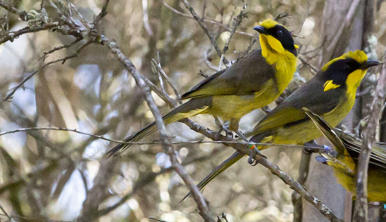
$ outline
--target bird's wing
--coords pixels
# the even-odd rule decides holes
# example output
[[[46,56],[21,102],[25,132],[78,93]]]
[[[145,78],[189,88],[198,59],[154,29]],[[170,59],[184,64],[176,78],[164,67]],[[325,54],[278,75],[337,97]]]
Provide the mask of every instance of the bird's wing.
[[[274,70],[272,66],[268,64],[262,56],[260,50],[256,50],[241,58],[229,68],[220,71],[214,74],[202,81],[187,92],[182,95],[182,99],[202,97],[217,95],[248,95],[259,91],[269,79],[274,78]]]
[[[249,135],[254,135],[281,127],[293,125],[309,120],[304,112],[301,108],[305,107],[319,115],[326,113],[334,109],[345,95],[344,88],[338,88],[324,92],[323,89],[323,81],[315,77],[297,90],[288,97],[277,107],[262,120]]]
[[[352,157],[356,160],[358,159],[362,144],[362,140],[356,137],[355,137],[336,129],[334,129],[335,131],[339,136],[342,140],[346,147]],[[375,165],[380,167],[384,170],[386,170],[386,147],[384,144],[376,143],[372,148],[370,156],[370,165]]]
[[[330,142],[334,145],[335,149],[338,153],[338,159],[342,160],[348,166],[352,165],[352,158],[357,161],[361,149],[362,143],[361,139],[350,135],[338,129],[332,127],[321,117],[311,112],[306,110],[306,112],[310,119],[312,119],[315,125]],[[381,170],[386,171],[386,146],[379,144],[375,144],[372,149],[370,156],[370,165],[374,165],[384,169]],[[355,171],[355,164],[354,167],[351,171]]]

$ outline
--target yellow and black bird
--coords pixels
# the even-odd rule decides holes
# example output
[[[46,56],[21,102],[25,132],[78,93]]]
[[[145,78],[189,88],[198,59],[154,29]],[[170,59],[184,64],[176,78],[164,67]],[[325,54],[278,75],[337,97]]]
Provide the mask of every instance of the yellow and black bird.
[[[319,130],[331,143],[335,148],[334,152],[326,152],[317,157],[317,160],[332,167],[339,183],[347,190],[352,193],[354,198],[356,194],[356,176],[359,153],[360,153],[362,141],[345,133],[332,128],[325,120],[318,115],[306,109],[305,112]],[[367,196],[369,201],[374,202],[386,202],[386,146],[377,144],[372,149],[368,170],[368,175]]]
[[[342,121],[349,112],[354,104],[357,90],[368,68],[379,64],[379,62],[368,60],[367,56],[362,50],[357,50],[352,52],[348,52],[330,61],[324,65],[317,75],[294,92],[288,97],[259,123],[249,135],[253,135],[250,141],[257,143],[292,144],[303,144],[316,138],[322,135],[312,122],[301,108],[305,107],[317,114],[322,116],[330,125],[335,126]],[[234,154],[224,161],[197,185],[201,189],[218,175],[243,157],[245,155],[236,151]],[[267,148],[267,146],[257,146],[261,150]],[[257,149],[254,145],[250,149]]]
[[[271,19],[266,19],[257,26],[253,28],[260,33],[259,38],[261,50],[255,50],[240,59],[230,67],[214,74],[199,83],[189,91],[182,95],[182,99],[190,99],[189,101],[177,107],[162,117],[166,125],[167,124],[186,118],[200,114],[210,114],[230,123],[229,130],[236,131],[238,130],[239,121],[241,117],[253,110],[267,105],[275,100],[284,90],[292,79],[296,68],[297,53],[296,46],[290,32],[282,25]],[[138,141],[155,130],[155,123],[153,122],[133,135],[125,139],[126,142],[133,142]],[[108,151],[107,155],[112,155],[121,150],[129,146],[126,144],[119,144]]]

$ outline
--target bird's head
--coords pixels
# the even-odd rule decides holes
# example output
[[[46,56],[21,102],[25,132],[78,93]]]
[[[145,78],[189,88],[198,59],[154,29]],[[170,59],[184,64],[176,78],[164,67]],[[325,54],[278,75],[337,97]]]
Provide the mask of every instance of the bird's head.
[[[355,93],[367,71],[367,69],[373,66],[380,64],[379,61],[369,60],[366,54],[361,50],[357,50],[355,51],[351,51],[346,53],[341,56],[331,60],[322,67],[323,76],[325,81],[323,90],[326,91],[341,87],[345,87],[350,92]]]
[[[260,33],[259,38],[260,44],[262,48],[263,55],[269,52],[273,52],[281,54],[285,54],[285,52],[289,52],[296,56],[297,56],[297,50],[298,46],[294,44],[294,41],[292,37],[290,32],[282,25],[275,21],[271,19],[267,19],[263,21],[258,25],[253,28]]]

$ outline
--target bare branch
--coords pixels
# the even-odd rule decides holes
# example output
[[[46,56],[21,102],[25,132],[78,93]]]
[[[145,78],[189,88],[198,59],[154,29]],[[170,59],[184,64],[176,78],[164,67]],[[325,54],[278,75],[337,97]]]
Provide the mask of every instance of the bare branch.
[[[0,208],[3,213],[8,219],[10,222],[12,218],[10,217],[4,208],[0,205]]]
[[[235,34],[236,30],[240,25],[244,17],[246,17],[246,12],[244,11],[248,8],[247,7],[246,3],[244,3],[240,12],[236,17],[233,22],[232,25],[231,32],[230,30],[230,35],[224,46],[222,54],[223,55],[227,52],[230,43],[234,34]]]
[[[82,40],[81,38],[78,38],[68,44],[61,45],[53,48],[50,50],[43,52],[43,57],[42,55],[43,62],[47,56],[48,55],[60,50],[69,48],[74,45],[78,42]]]
[[[12,13],[13,13],[19,16],[21,20],[26,21],[28,16],[27,12],[18,9],[13,6],[8,4],[1,0],[0,3],[0,7],[1,7]]]
[[[20,87],[21,87],[30,79],[35,75],[40,72],[47,67],[53,64],[60,62],[63,64],[69,59],[71,59],[77,56],[80,51],[85,47],[91,43],[89,42],[87,42],[80,47],[79,47],[75,53],[69,56],[67,56],[63,58],[51,61],[43,65],[38,69],[33,72],[28,76],[21,81],[18,85],[13,88],[11,92],[7,94],[7,96],[2,100],[4,101],[8,101]]]
[[[351,4],[350,8],[349,8],[345,18],[339,27],[339,28],[335,33],[334,37],[330,42],[330,43],[326,48],[327,51],[330,52],[335,48],[344,31],[350,27],[354,18],[359,5],[361,1],[362,0],[353,0]]]
[[[316,74],[319,70],[319,69],[315,67],[315,66],[308,62],[303,57],[299,55],[298,57],[301,62],[305,65],[309,67],[310,67],[310,68],[312,72],[312,73]]]
[[[105,0],[105,4],[103,6],[101,11],[97,16],[94,21],[94,26],[96,26],[100,21],[107,13],[107,8],[109,4],[110,0]]]
[[[12,41],[16,38],[24,34],[41,31],[44,30],[48,30],[59,27],[61,23],[55,22],[52,23],[49,23],[43,24],[40,26],[35,26],[37,27],[32,26],[28,26],[24,28],[20,29],[16,31],[11,31],[7,33],[0,37],[0,44],[1,44],[8,41]]]
[[[201,144],[222,144],[226,145],[231,144],[252,145],[267,146],[279,147],[283,148],[302,149],[307,149],[312,150],[315,152],[326,152],[324,146],[314,145],[299,145],[283,144],[252,142],[247,142],[231,140],[212,140],[208,141],[202,140],[196,141],[174,142],[170,142],[170,144],[178,145]],[[31,127],[27,128],[21,128],[9,131],[0,132],[0,136],[4,136],[4,135],[23,132],[38,131],[46,131],[44,130],[53,131],[60,131],[71,132],[79,134],[88,136],[99,139],[115,143],[119,143],[139,145],[150,145],[161,144],[161,141],[152,141],[134,142],[130,142],[118,140],[110,139],[101,135],[98,135],[77,130],[78,129],[72,129],[57,127]]]
[[[181,98],[180,97],[179,93],[177,89],[172,82],[172,81],[169,77],[165,72],[162,67],[160,63],[159,55],[158,53],[158,57],[157,60],[153,59],[152,61],[160,75],[165,79],[172,89],[177,98]]]
[[[13,88],[11,92],[7,94],[7,96],[2,100],[4,101],[8,101],[20,87],[21,87],[30,79],[35,75],[41,71],[48,66],[56,63],[60,62],[64,63],[67,60],[73,58],[77,56],[77,54],[72,54],[74,55],[67,56],[63,58],[52,61],[49,62],[40,67],[39,69],[33,72],[21,81],[18,85]]]
[[[226,25],[225,25],[222,23],[213,19],[207,18],[202,18],[202,21],[206,23],[213,24],[219,26],[228,31],[231,31],[232,29]],[[167,4],[164,0],[163,3],[163,5],[170,10],[176,14],[190,19],[194,19],[194,17],[190,15],[180,11]],[[253,38],[257,37],[256,36],[256,35],[245,32],[239,31],[235,31],[235,33],[241,35]]]
[[[217,44],[217,42],[210,33],[208,29],[204,23],[203,23],[201,18],[198,15],[190,4],[187,0],[183,0],[182,2],[184,3],[185,7],[189,10],[193,17],[197,22],[203,30],[208,37],[215,50],[217,54],[220,58],[223,56],[222,52],[219,48]],[[224,64],[228,64],[229,62],[224,56],[223,60]]]

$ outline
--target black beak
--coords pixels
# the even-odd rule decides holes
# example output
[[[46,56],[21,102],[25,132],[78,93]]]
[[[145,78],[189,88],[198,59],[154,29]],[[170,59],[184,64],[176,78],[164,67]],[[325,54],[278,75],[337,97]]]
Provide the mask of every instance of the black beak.
[[[368,60],[368,61],[363,64],[362,64],[361,68],[364,69],[368,69],[369,67],[376,66],[382,63],[378,62],[380,61],[372,60]]]
[[[262,26],[258,25],[259,26],[255,26],[254,29],[255,30],[262,34],[267,34],[267,30]]]

